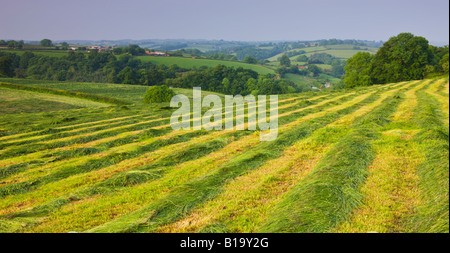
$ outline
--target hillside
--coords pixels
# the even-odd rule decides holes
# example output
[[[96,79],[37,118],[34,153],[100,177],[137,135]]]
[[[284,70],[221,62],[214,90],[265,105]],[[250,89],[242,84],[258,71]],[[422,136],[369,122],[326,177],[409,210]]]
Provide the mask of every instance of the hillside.
[[[210,67],[214,67],[218,65],[224,65],[228,67],[233,67],[237,68],[240,67],[253,70],[261,74],[270,74],[268,73],[274,74],[273,69],[260,65],[253,64],[249,64],[235,61],[228,61],[205,59],[196,59],[184,57],[169,57],[147,56],[138,56],[137,58],[145,62],[147,61],[151,62],[155,64],[163,64],[168,66],[176,64],[180,67],[185,68],[190,68],[194,67],[198,68],[203,66]]]
[[[296,57],[300,55],[304,55],[309,56],[315,53],[326,53],[341,59],[347,59],[349,58],[358,52],[365,52],[376,53],[377,48],[365,46],[343,45],[328,45],[326,46],[319,46],[296,49],[291,50],[281,53],[270,58],[268,60],[272,62],[275,61],[284,54],[291,52],[305,51],[305,53],[290,57],[291,61],[294,61]]]
[[[119,98],[135,104],[126,107],[89,105],[63,108],[59,110],[26,111],[21,114],[0,115],[0,232],[198,232],[415,232],[448,232],[449,149],[449,79],[443,78],[387,84],[346,90],[279,95],[279,130],[277,140],[270,142],[259,142],[259,131],[214,131],[172,130],[169,120],[173,110],[157,105],[144,106],[137,102],[145,87],[135,86],[107,85],[28,81],[22,85],[63,89]],[[188,94],[188,89],[177,92]],[[33,99],[46,99],[37,95]]]

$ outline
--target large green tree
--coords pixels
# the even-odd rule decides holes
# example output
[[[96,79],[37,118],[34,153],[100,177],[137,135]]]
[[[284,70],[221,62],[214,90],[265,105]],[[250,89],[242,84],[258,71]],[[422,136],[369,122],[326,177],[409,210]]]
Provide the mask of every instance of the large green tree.
[[[371,74],[372,64],[375,56],[367,52],[359,52],[347,60],[347,64],[344,68],[345,74],[343,81],[346,87],[367,86],[372,84]]]
[[[51,47],[53,44],[51,40],[47,39],[44,39],[40,41],[40,45],[44,47]]]
[[[14,73],[12,65],[12,60],[10,56],[4,56],[0,57],[0,76],[12,77]]]
[[[146,104],[155,103],[170,102],[170,101],[174,95],[175,97],[175,93],[172,89],[168,88],[165,84],[160,86],[151,86],[146,92],[144,96],[144,103]]]
[[[280,59],[280,64],[281,66],[290,67],[291,63],[291,62],[288,56],[284,54],[283,54]]]
[[[258,63],[258,59],[255,57],[248,55],[247,55],[243,61],[243,62],[251,64],[256,64]]]
[[[429,43],[425,38],[408,33],[400,33],[399,35],[390,38],[377,52],[372,66],[371,76],[375,83],[387,83],[420,79],[424,78],[427,65],[432,61],[433,57],[432,51],[429,48]]]

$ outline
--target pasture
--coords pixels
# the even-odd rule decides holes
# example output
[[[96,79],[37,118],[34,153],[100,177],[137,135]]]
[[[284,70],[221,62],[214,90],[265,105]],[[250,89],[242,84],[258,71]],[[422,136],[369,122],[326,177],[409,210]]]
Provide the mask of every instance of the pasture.
[[[229,61],[218,60],[206,59],[196,59],[184,57],[171,57],[149,56],[138,56],[137,58],[145,62],[151,62],[155,64],[163,64],[168,66],[176,64],[180,67],[185,68],[190,68],[194,67],[198,68],[203,66],[210,67],[214,67],[220,64],[229,67],[234,67],[236,68],[241,67],[245,69],[250,69],[255,71],[261,74],[265,74],[274,73],[274,70],[267,67],[261,65],[242,63],[243,62]]]
[[[349,232],[420,233],[449,232],[449,161],[449,79],[441,78],[396,83],[344,90],[279,95],[279,132],[276,141],[259,142],[259,131],[217,131],[171,130],[169,117],[175,109],[166,109],[167,104],[140,105],[145,87],[132,85],[66,83],[28,81],[19,85],[83,92],[124,100],[130,103],[128,107],[82,105],[63,96],[42,107],[0,115],[0,232],[48,233],[53,232],[139,232],[162,233],[185,232],[239,233],[256,232],[294,232],[345,233]],[[16,89],[0,88],[1,96],[14,101]],[[24,99],[49,99],[47,95],[30,91],[35,97],[27,94]],[[47,110],[60,106],[52,103],[68,104],[58,110]],[[188,94],[189,90],[177,90],[179,94]],[[26,106],[29,101],[18,101]]]

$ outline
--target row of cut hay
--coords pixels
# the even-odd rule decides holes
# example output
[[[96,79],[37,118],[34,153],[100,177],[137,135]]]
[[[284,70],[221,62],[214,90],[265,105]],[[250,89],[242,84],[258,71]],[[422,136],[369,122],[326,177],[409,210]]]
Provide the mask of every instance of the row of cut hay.
[[[70,230],[81,231],[100,225],[109,221],[115,217],[125,215],[136,210],[152,201],[162,197],[173,188],[186,183],[194,178],[202,175],[222,164],[238,154],[259,143],[257,134],[253,134],[230,143],[221,149],[197,159],[180,163],[167,167],[160,166],[156,167],[156,171],[145,171],[139,172],[144,174],[156,172],[158,176],[145,179],[138,184],[121,187],[117,190],[108,194],[86,195],[90,198],[83,198],[79,201],[74,202],[69,205],[61,206],[50,214],[47,221],[32,230],[35,232],[51,232],[56,231],[65,232]],[[98,184],[80,190],[83,192],[98,188]],[[106,205],[110,208],[106,210],[98,210],[97,205]],[[120,178],[131,172],[136,173],[133,169],[118,176]],[[92,205],[91,201],[95,201],[96,205]],[[86,220],[91,220],[87,224]]]
[[[82,123],[74,123],[72,122],[66,123],[62,126],[56,126],[52,125],[50,129],[49,128],[41,127],[37,129],[32,130],[28,130],[24,132],[2,136],[0,136],[0,141],[7,141],[30,137],[33,136],[38,136],[44,134],[68,130],[71,130],[82,127],[92,126],[105,123],[123,120],[129,119],[135,117],[140,117],[146,114],[140,111],[132,115],[129,115],[130,111],[121,111],[116,116],[116,113],[112,115],[103,113],[100,115],[96,113],[93,118],[85,117],[80,118],[82,119],[77,119],[77,121],[82,121]],[[97,117],[101,117],[103,119],[98,119]],[[127,114],[124,117],[123,113]],[[103,117],[108,117],[104,120]]]
[[[142,143],[140,143],[137,145],[142,145]],[[136,144],[132,144],[132,145],[136,145]],[[163,137],[165,137],[164,135]]]
[[[8,196],[1,201],[3,211],[9,213],[13,212],[9,208],[14,208],[14,203],[18,202],[22,203],[20,210],[50,200],[77,190],[79,188],[91,185],[97,183],[100,179],[105,180],[119,172],[124,171],[140,166],[151,163],[161,158],[177,152],[182,152],[187,146],[192,145],[198,142],[203,142],[214,139],[227,133],[223,132],[215,132],[206,136],[205,131],[197,132],[190,131],[181,137],[174,139],[167,139],[163,141],[154,140],[146,146],[142,146],[144,150],[141,155],[114,163],[108,166],[104,166],[88,172],[80,173],[76,170],[70,170],[74,173],[72,175],[62,179],[42,185],[33,191],[15,194]],[[54,174],[63,172],[75,167],[84,168],[81,165],[62,167],[62,170],[52,172]],[[47,177],[53,174],[48,173]],[[192,137],[198,136],[197,139]]]
[[[99,144],[99,140],[106,139],[109,141],[114,138],[106,138],[105,135],[113,135],[120,132],[120,130],[128,131],[131,135],[135,135],[141,132],[137,132],[130,130],[130,128],[143,123],[136,123],[132,124],[124,125],[115,129],[108,129],[101,131],[94,131],[89,134],[79,135],[73,135],[65,140],[55,138],[44,146],[41,145],[46,143],[40,143],[40,145],[32,145],[24,147],[15,147],[9,152],[11,156],[17,156],[20,154],[28,153],[32,153],[38,149],[62,149],[66,150],[71,148],[71,146],[75,146],[77,148],[82,148],[91,147],[90,144],[92,143]],[[4,159],[0,163],[3,165],[10,165],[15,163],[6,160],[8,159]],[[147,122],[159,121],[163,122],[169,119],[169,117],[165,117]],[[294,100],[291,98],[280,101],[280,102],[284,102]],[[158,128],[165,128],[170,126],[166,124]],[[122,135],[121,138],[125,138],[129,136],[126,135]],[[23,158],[20,162],[25,162]],[[75,142],[75,144],[69,144],[72,142]],[[311,99],[315,100],[316,98]],[[79,145],[84,144],[86,145]]]
[[[328,123],[333,121],[341,116],[356,110],[364,99],[374,99],[368,94],[364,94],[340,105],[308,115],[310,117],[300,118],[293,122],[280,127],[280,133],[278,137],[275,141],[271,142],[262,143],[239,155],[210,172],[194,179],[188,183],[179,186],[172,190],[162,198],[157,199],[148,205],[130,214],[123,216],[89,231],[94,232],[104,232],[108,231],[123,232],[151,232],[161,225],[167,224],[173,222],[187,213],[192,209],[209,200],[217,196],[221,191],[224,184],[238,176],[249,172],[259,167],[265,162],[276,158],[282,155],[282,151],[298,140],[306,138],[315,130],[323,127]]]
[[[87,125],[85,125],[79,128],[49,129],[42,131],[37,131],[36,134],[30,135],[24,138],[2,141],[0,148],[3,149],[9,146],[18,146],[38,142],[42,143],[45,141],[54,140],[70,136],[76,136],[84,133],[100,131],[101,130],[123,125],[136,123],[143,120],[152,119],[158,116],[153,115],[147,115],[136,115],[129,117],[120,117],[117,119],[112,119],[107,122],[98,123],[94,123]]]
[[[129,103],[124,101],[108,97],[85,93],[75,92],[63,90],[57,90],[48,88],[40,87],[35,87],[23,85],[8,83],[4,83],[0,82],[0,86],[9,88],[14,89],[31,91],[36,92],[52,94],[57,95],[61,95],[71,97],[81,98],[91,100],[96,102],[100,102],[115,105],[128,105]]]
[[[224,186],[224,191],[215,199],[199,207],[186,217],[178,221],[159,228],[156,232],[255,232],[275,205],[283,198],[284,193],[288,191],[307,175],[320,159],[340,137],[344,136],[348,131],[348,122],[369,112],[385,98],[399,89],[394,89],[383,93],[376,101],[361,107],[356,111],[341,118],[323,128],[318,130],[310,137],[296,143],[284,151],[284,155],[276,159],[269,161],[256,170],[237,178]]]
[[[421,190],[421,199],[420,204],[408,220],[406,228],[407,232],[424,233],[449,233],[449,131],[448,124],[444,124],[441,119],[443,118],[442,105],[436,98],[428,93],[424,90],[418,90],[416,94],[418,99],[418,105],[415,109],[413,120],[411,122],[420,128],[420,132],[413,138],[418,144],[421,151],[425,156],[425,161],[418,166],[417,171],[419,178],[419,186]]]
[[[105,155],[112,152],[102,152],[104,150],[96,147],[100,146],[104,146],[106,139],[109,143],[114,142],[123,145],[129,142],[119,142],[125,139],[130,141],[136,138],[129,138],[129,136],[136,137],[144,131],[142,130],[137,131],[129,132],[123,135],[117,135],[121,138],[105,138],[98,140],[96,140],[86,143],[86,145],[75,144],[73,145],[63,147],[56,149],[56,152],[59,152],[63,150],[70,154],[75,152],[78,153],[78,150],[85,151],[83,150],[88,150],[88,152],[96,154],[101,151],[98,155]],[[40,155],[55,158],[48,153],[47,149],[45,154],[40,153],[38,154],[30,155],[27,157],[23,157],[29,160],[21,159],[22,164],[26,165],[25,161],[33,161],[33,159],[36,159],[36,155]],[[14,178],[8,181],[4,181],[3,184],[9,184],[9,182],[17,180]],[[67,150],[74,147],[76,147],[76,151]],[[6,165],[14,166],[17,164],[12,163]],[[4,160],[3,163],[7,162],[11,162],[11,160]],[[18,177],[22,177],[22,182],[24,178],[23,175],[18,175]],[[340,98],[334,98],[333,101],[334,101]],[[36,170],[40,166],[35,166]],[[65,164],[70,161],[64,161]],[[96,149],[89,149],[93,147]],[[135,145],[134,143],[130,145]],[[91,145],[95,144],[96,146]]]
[[[388,232],[406,232],[405,224],[408,218],[416,207],[421,204],[419,184],[419,179],[416,172],[417,168],[425,159],[417,144],[413,139],[419,130],[409,122],[413,120],[414,111],[418,104],[416,92],[425,88],[431,89],[441,82],[433,82],[429,80],[405,92],[405,101],[399,105],[399,110],[390,118],[394,121],[383,132],[383,138],[373,143],[376,151],[376,156],[373,162],[368,169],[370,174],[361,190],[365,196],[361,207],[354,212],[351,218],[339,226],[335,232],[366,232],[373,231],[385,233]]]
[[[442,79],[435,83],[434,89],[429,89],[428,93],[433,95],[438,101],[441,105],[441,110],[444,116],[442,120],[448,127],[449,123],[449,97],[447,92],[447,94],[442,92],[442,90],[444,86],[444,84],[448,84],[448,79]]]
[[[329,232],[350,216],[352,211],[360,205],[363,196],[359,188],[364,184],[367,173],[367,168],[374,158],[374,153],[371,142],[379,138],[379,130],[389,122],[387,118],[395,111],[402,100],[400,91],[385,99],[382,103],[370,112],[356,119],[349,134],[342,138],[320,161],[310,174],[290,191],[274,210],[259,231],[264,232]]]

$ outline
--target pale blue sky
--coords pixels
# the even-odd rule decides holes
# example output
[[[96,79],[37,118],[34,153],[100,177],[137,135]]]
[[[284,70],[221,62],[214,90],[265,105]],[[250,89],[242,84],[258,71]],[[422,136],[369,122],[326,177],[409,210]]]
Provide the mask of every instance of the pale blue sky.
[[[311,40],[336,38],[340,39],[385,40],[402,32],[409,32],[426,38],[430,41],[449,42],[449,0],[443,0],[279,0],[146,0],[78,0],[74,1],[58,0],[1,0],[0,9],[0,39],[37,40],[44,38],[55,40],[65,40],[84,39],[88,40],[145,39],[172,39],[176,38],[195,39],[217,39],[247,41],[282,40]]]

